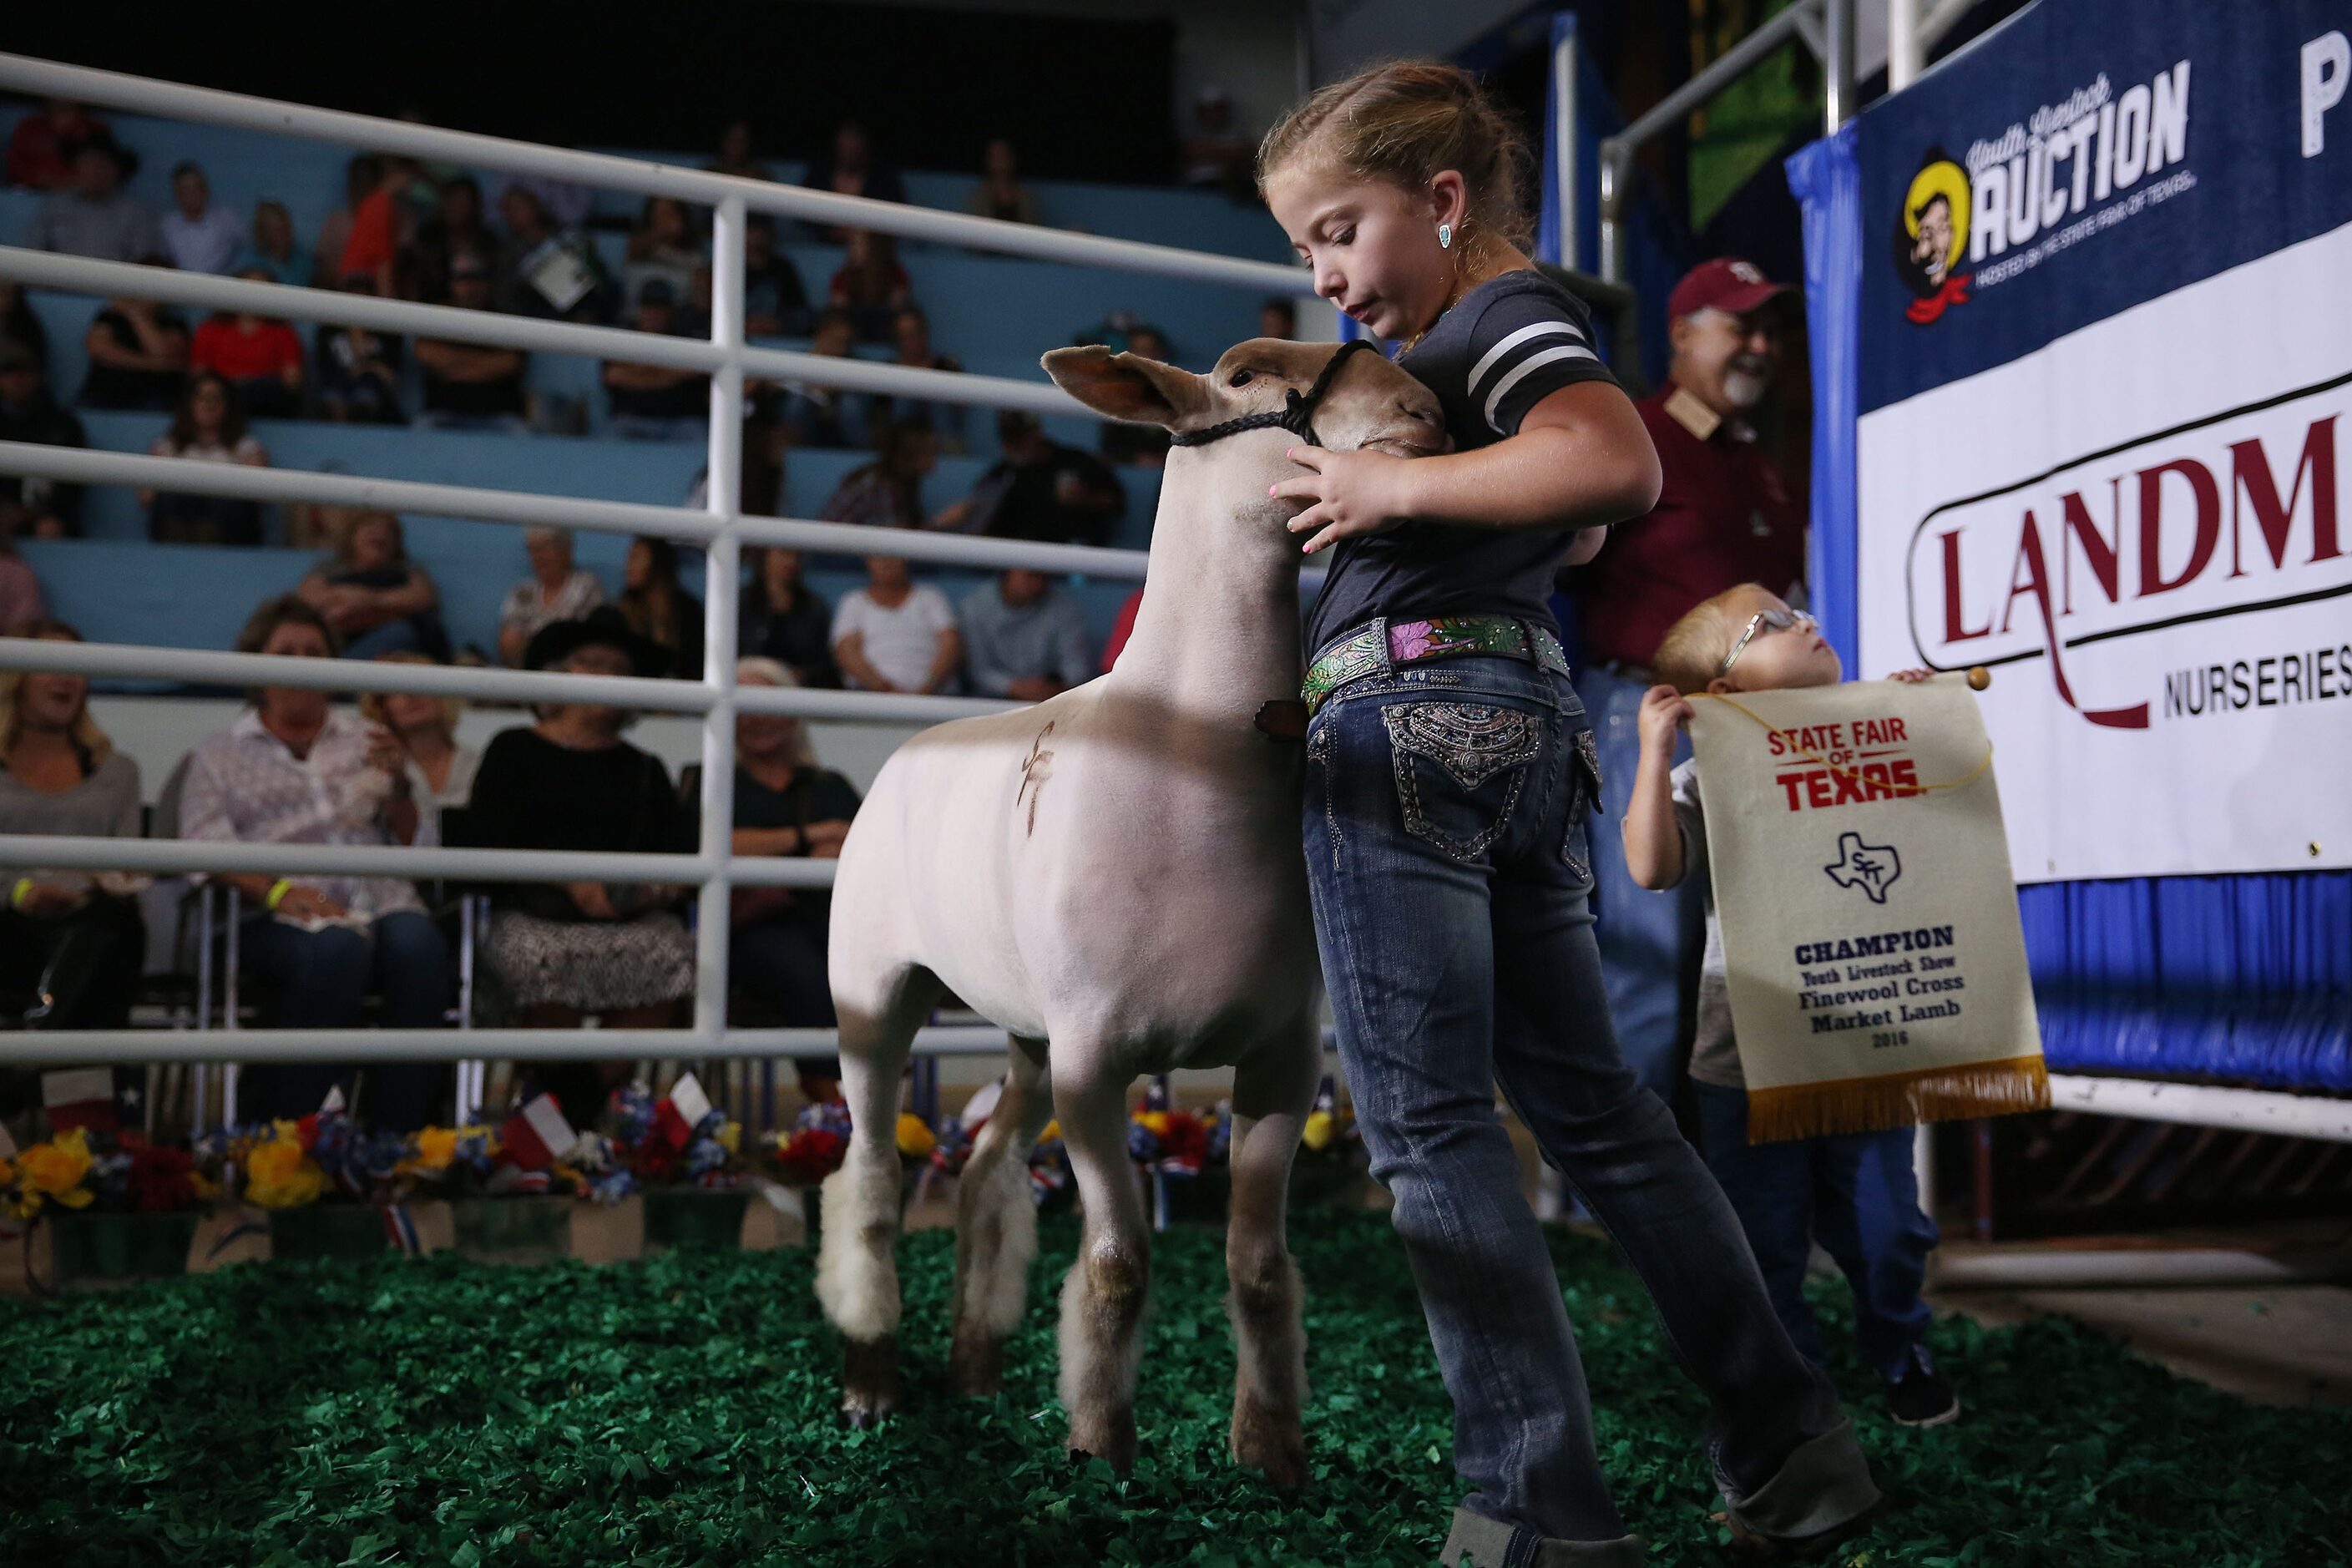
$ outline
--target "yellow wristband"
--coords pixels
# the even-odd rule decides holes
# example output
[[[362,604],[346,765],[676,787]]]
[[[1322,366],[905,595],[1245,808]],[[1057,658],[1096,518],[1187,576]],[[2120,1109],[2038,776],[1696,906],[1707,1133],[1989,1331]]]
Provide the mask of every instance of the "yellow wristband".
[[[18,879],[12,889],[8,903],[12,909],[21,910],[26,897],[35,885],[32,878],[25,877]]]
[[[274,883],[267,892],[264,901],[266,910],[274,912],[293,887],[289,881],[281,879]]]

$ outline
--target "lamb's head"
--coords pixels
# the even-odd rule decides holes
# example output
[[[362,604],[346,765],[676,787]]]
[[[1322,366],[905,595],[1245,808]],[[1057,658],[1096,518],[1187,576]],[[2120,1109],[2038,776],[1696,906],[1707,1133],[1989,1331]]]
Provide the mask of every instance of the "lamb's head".
[[[1283,453],[1307,438],[1301,431],[1274,422],[1304,401],[1316,439],[1331,449],[1370,448],[1408,458],[1441,453],[1450,447],[1437,397],[1412,375],[1374,352],[1348,352],[1349,345],[1261,339],[1248,340],[1228,350],[1205,376],[1138,355],[1091,346],[1054,350],[1044,356],[1044,366],[1056,384],[1087,407],[1124,422],[1159,425],[1172,432],[1180,446],[1199,446],[1217,462],[1236,469],[1219,478],[1237,487],[1253,479],[1256,489],[1298,472]]]

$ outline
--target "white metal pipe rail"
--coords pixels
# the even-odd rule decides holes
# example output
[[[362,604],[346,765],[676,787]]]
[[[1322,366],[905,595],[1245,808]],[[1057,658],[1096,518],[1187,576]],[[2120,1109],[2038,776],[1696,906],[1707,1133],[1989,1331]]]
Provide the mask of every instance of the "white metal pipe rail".
[[[698,1029],[359,1029],[90,1030],[0,1034],[0,1061],[26,1060],[58,1066],[137,1061],[172,1062],[454,1061],[489,1058],[558,1060],[704,1058],[756,1058],[830,1054],[836,1048],[835,1031],[824,1028]],[[918,1031],[915,1054],[929,1056],[1002,1055],[1010,1047],[1006,1031],[989,1026],[931,1026]]]
[[[602,153],[586,153],[244,95],[0,53],[0,89],[197,122],[228,126],[463,165],[492,168],[716,207],[727,196],[740,197],[748,210],[1043,260],[1186,279],[1262,291],[1312,295],[1312,279],[1300,268],[831,193]]]

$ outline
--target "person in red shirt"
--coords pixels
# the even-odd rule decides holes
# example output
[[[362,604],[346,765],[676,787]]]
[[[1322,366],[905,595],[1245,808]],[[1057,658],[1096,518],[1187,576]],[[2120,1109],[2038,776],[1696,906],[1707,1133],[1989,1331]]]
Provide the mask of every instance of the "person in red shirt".
[[[1576,584],[1585,662],[1575,677],[1595,727],[1606,810],[1622,821],[1639,758],[1638,712],[1643,694],[1656,679],[1650,667],[1665,631],[1694,606],[1744,582],[1761,583],[1793,604],[1803,605],[1806,510],[1759,447],[1749,416],[1769,393],[1780,364],[1787,290],[1746,261],[1726,257],[1696,266],[1674,288],[1668,305],[1672,354],[1666,383],[1636,405],[1657,452],[1664,483],[1649,515],[1620,525]],[[1614,844],[1594,852],[1596,931],[1621,1049],[1640,1079],[1671,1104],[1681,1080],[1691,1027],[1683,1016],[1683,971],[1696,962],[1701,926],[1700,902],[1683,889],[1655,893],[1634,885]]]
[[[65,149],[105,132],[107,127],[77,101],[51,98],[40,112],[27,115],[18,123],[8,142],[5,163],[5,184],[43,193],[67,184],[69,175]]]
[[[236,388],[248,413],[265,416],[293,416],[300,412],[304,384],[304,357],[299,337],[285,321],[249,313],[215,316],[196,330],[189,353],[192,372],[215,374]],[[237,274],[242,279],[268,282],[276,280],[268,270],[254,267]]]

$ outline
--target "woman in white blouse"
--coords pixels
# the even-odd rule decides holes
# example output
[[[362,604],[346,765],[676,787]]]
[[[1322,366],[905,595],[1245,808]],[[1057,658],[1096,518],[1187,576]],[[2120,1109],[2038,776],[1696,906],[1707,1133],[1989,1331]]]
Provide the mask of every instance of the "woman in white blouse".
[[[386,825],[393,837],[404,843],[432,845],[443,843],[437,821],[444,808],[466,806],[481,752],[458,743],[455,735],[465,708],[462,700],[412,693],[370,693],[360,700],[362,717],[383,727],[406,759],[386,805]],[[376,662],[432,666],[437,662],[412,650],[380,655]]]

